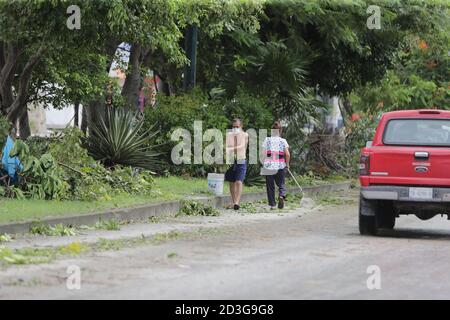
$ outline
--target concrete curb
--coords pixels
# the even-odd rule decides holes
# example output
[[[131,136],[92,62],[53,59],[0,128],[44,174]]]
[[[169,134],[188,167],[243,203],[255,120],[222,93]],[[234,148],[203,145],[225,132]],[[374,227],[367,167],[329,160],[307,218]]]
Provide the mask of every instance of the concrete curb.
[[[88,225],[94,224],[100,220],[108,220],[112,219],[121,220],[136,220],[148,218],[154,216],[165,216],[174,214],[180,209],[181,201],[175,201],[158,203],[127,208],[115,209],[106,212],[92,213],[60,217],[51,217],[38,220],[0,224],[0,234],[6,233],[10,234],[25,233],[29,232],[30,228],[37,223],[48,225],[54,225],[59,224],[75,226]],[[309,197],[332,191],[347,190],[350,188],[350,182],[344,182],[342,183],[330,184],[303,188],[305,195]],[[216,208],[222,208],[230,202],[230,196],[224,194],[223,196],[199,197],[191,198],[193,200],[208,204]],[[249,202],[261,200],[266,198],[266,192],[255,192],[253,193],[246,193],[241,196],[241,202]],[[288,193],[300,193],[297,188],[288,189]]]

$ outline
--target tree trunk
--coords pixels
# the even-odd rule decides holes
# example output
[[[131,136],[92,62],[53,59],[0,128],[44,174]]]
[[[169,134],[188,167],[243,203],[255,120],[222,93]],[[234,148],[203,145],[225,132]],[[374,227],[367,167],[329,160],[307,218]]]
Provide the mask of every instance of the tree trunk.
[[[79,110],[80,102],[76,101],[78,102],[75,102],[74,107],[74,125],[75,127],[79,127]]]
[[[17,67],[18,57],[20,52],[19,48],[16,44],[12,43],[0,43],[0,99],[1,103],[0,108],[2,114],[7,115],[8,109],[14,102],[14,98],[12,88],[12,84],[13,80]]]
[[[196,55],[197,49],[198,29],[196,25],[191,25],[193,26],[188,27],[185,33],[185,50],[187,57],[191,62],[186,66],[185,66],[183,82],[183,90],[188,91],[194,87],[196,83],[196,63],[197,59]]]
[[[143,60],[142,57],[142,47],[139,43],[134,43],[131,48],[129,61],[128,66],[128,70],[124,85],[121,92],[122,96],[126,98],[127,105],[131,110],[135,110],[138,104],[142,81],[141,80],[141,65]]]
[[[98,122],[100,118],[104,118],[105,114],[105,102],[103,101],[94,101],[96,102],[92,102],[87,106],[86,111],[86,117],[88,127],[90,123],[96,123]]]
[[[25,110],[22,114],[19,119],[19,128],[20,138],[24,140],[28,138],[31,134],[31,131],[29,123],[28,111],[26,108]]]
[[[175,94],[180,91],[180,86],[181,82],[175,80],[180,79],[181,70],[174,65],[169,62],[167,57],[161,52],[157,50],[158,51],[147,50],[147,51],[144,57],[142,65],[147,68],[153,70],[158,76],[161,82],[161,92],[165,95],[170,96]]]
[[[87,111],[86,113],[87,106],[83,105],[82,110],[81,128],[82,132],[85,134],[86,134],[88,125],[87,120]]]
[[[340,110],[343,121],[344,126],[346,127],[347,126],[348,118],[347,120],[347,115],[341,99],[340,98],[338,102],[339,110]]]
[[[344,106],[345,111],[350,118],[354,112],[353,109],[352,104],[349,98],[348,97],[344,97],[343,104],[343,108]]]
[[[105,112],[105,103],[106,105],[105,97],[107,97],[109,93],[109,89],[108,86],[104,88],[104,96],[99,98],[97,101],[93,101],[87,104],[83,105],[82,131],[86,133],[88,129],[90,122],[95,123],[97,122],[99,116],[103,117]],[[110,38],[105,41],[104,46],[104,51],[108,59],[105,71],[108,75],[114,60],[115,53],[121,41],[114,38]]]
[[[22,117],[23,113],[26,112],[28,93],[29,84],[32,76],[32,72],[34,67],[40,59],[44,51],[45,46],[41,46],[29,59],[25,65],[20,75],[18,88],[16,96],[13,103],[8,109],[8,117],[10,121],[14,122]]]

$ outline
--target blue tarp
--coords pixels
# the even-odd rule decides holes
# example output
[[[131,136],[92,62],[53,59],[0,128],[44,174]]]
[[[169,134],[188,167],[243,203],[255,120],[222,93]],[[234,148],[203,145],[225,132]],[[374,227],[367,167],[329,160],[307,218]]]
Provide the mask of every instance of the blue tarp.
[[[3,170],[7,172],[10,177],[14,180],[16,180],[17,176],[16,176],[18,168],[20,170],[24,169],[18,157],[10,157],[9,155],[11,150],[14,146],[14,140],[9,136],[8,135],[4,148],[3,146],[2,155],[2,164]]]

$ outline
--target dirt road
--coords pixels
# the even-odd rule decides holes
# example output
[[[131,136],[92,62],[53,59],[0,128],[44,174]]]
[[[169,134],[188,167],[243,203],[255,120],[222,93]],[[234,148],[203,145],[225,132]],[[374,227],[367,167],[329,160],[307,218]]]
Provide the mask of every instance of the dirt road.
[[[202,223],[203,232],[194,232],[189,236],[177,237],[159,244],[147,244],[126,248],[91,253],[77,257],[60,259],[50,264],[21,266],[12,266],[0,272],[0,298],[79,299],[318,299],[363,299],[450,298],[450,222],[443,218],[437,217],[428,221],[421,221],[414,217],[403,217],[397,220],[396,230],[387,233],[382,237],[359,236],[357,224],[357,201],[351,204],[327,206],[307,214],[296,211],[281,216],[276,214],[254,215],[250,218],[241,220],[237,218],[227,224],[217,224],[213,217]],[[78,265],[81,271],[81,290],[71,290],[67,288],[67,268],[71,265]],[[370,276],[372,289],[368,288],[367,281]]]

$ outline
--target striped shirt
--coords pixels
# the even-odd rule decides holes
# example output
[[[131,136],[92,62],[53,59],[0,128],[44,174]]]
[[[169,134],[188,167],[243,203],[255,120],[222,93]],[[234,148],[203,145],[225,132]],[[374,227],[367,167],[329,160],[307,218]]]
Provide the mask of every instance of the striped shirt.
[[[270,170],[274,170],[285,169],[286,165],[284,150],[290,147],[289,146],[286,140],[278,136],[271,137],[267,137],[263,143],[263,147],[266,153],[263,166],[266,169]]]

